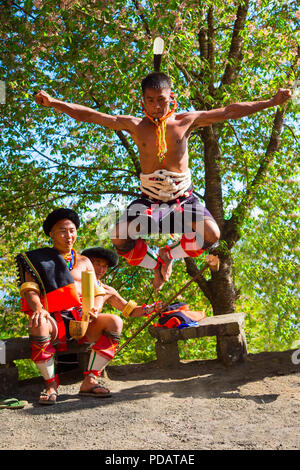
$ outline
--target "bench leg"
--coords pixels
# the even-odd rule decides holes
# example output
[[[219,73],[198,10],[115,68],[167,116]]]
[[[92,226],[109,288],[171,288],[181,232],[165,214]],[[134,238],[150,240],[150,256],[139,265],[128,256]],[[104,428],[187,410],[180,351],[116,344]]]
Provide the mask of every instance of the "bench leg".
[[[18,388],[18,370],[17,366],[13,363],[12,363],[4,365],[0,365],[0,395],[8,396],[11,393],[15,393]]]
[[[83,353],[78,353],[78,360],[80,372],[85,372],[88,368],[89,360],[90,356],[90,352],[81,352]]]
[[[177,342],[169,343],[163,343],[159,341],[156,341],[155,346],[156,355],[157,359],[157,363],[160,368],[176,368],[180,364],[180,360]]]
[[[217,357],[224,365],[229,366],[233,365],[234,363],[243,362],[245,361],[247,354],[247,346],[245,334],[243,330],[241,330],[239,335],[233,336],[217,336]]]

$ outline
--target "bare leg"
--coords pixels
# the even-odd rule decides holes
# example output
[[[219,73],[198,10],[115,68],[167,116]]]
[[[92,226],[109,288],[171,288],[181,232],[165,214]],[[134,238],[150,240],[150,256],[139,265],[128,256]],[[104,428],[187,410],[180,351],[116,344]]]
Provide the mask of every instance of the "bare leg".
[[[162,260],[164,264],[162,264],[161,269],[161,275],[163,279],[164,283],[165,282],[169,281],[170,278],[172,273],[172,269],[173,259],[170,258],[165,250],[165,248],[160,248],[159,252],[159,256]]]
[[[220,237],[220,232],[219,228],[217,224],[214,220],[210,219],[205,219],[204,221],[197,224],[195,223],[192,224],[193,230],[199,234],[202,235],[203,239],[203,245],[205,248],[217,243]]]
[[[162,273],[162,267],[163,267],[160,263],[159,267],[154,270],[154,278],[152,284],[156,292],[159,292],[162,288],[165,282],[165,280]]]

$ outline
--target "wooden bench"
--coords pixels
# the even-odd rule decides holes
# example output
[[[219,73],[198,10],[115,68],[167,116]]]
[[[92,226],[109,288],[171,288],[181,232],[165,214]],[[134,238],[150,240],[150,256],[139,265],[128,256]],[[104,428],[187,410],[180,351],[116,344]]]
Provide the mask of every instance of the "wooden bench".
[[[27,336],[25,337],[10,338],[1,341],[1,355],[0,357],[5,356],[5,364],[0,364],[0,394],[6,395],[15,389],[18,383],[18,369],[13,361],[23,359],[29,359],[31,356],[31,350],[29,340]],[[68,351],[57,352],[56,355],[58,358],[68,354],[76,353],[78,360],[78,369],[81,373],[87,369],[90,352],[89,348],[89,344],[79,345],[75,341],[68,343]]]
[[[178,341],[182,341],[193,338],[198,338],[208,336],[217,336],[217,357],[224,365],[229,366],[237,362],[243,362],[247,354],[247,346],[246,339],[243,327],[244,323],[244,314],[239,313],[230,314],[207,317],[200,321],[198,326],[187,327],[180,329],[176,328],[170,329],[166,327],[158,327],[150,326],[148,330],[151,336],[157,340],[155,346],[157,360],[157,364],[162,368],[176,368],[180,363],[180,358],[178,346]]]
[[[244,360],[247,354],[246,336],[243,329],[244,321],[244,315],[240,313],[235,314],[222,315],[204,318],[198,326],[179,329],[169,329],[165,327],[157,327],[149,326],[149,334],[157,340],[155,346],[158,366],[162,368],[178,367],[180,363],[180,359],[178,347],[178,341],[207,336],[217,336],[217,356],[220,361],[227,366]],[[13,361],[21,359],[28,359],[32,356],[28,337],[18,337],[1,340],[0,347],[3,357],[3,348],[5,351],[5,363],[0,365],[0,394],[6,395],[15,389],[18,383],[18,369]],[[75,341],[68,344],[68,351],[55,353],[59,357],[68,354],[76,353],[78,358],[78,363],[79,373],[87,369],[90,352],[89,345],[78,345]]]

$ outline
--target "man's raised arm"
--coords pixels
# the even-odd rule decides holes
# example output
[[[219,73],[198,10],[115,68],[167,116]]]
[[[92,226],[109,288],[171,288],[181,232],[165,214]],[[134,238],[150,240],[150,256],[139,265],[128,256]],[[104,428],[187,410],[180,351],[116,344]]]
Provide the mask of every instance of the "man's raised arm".
[[[118,115],[114,116],[99,112],[91,108],[80,105],[79,104],[69,103],[54,98],[44,91],[39,91],[34,98],[36,103],[47,107],[51,107],[58,111],[62,112],[68,115],[78,121],[94,123],[107,127],[114,130],[124,130],[132,133],[137,120],[137,119],[131,116],[120,116]]]
[[[291,91],[288,89],[279,89],[277,93],[269,100],[248,102],[234,103],[227,106],[226,107],[208,111],[191,112],[192,121],[190,129],[207,126],[217,122],[220,122],[231,119],[238,119],[255,113],[262,110],[275,106],[280,105],[287,101],[291,96]]]

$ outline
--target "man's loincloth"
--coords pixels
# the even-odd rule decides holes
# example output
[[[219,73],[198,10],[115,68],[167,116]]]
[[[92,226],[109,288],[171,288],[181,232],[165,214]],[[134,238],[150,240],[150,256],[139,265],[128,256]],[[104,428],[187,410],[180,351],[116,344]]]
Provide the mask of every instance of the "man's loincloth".
[[[72,320],[81,321],[81,314],[82,310],[81,307],[74,307],[72,308],[54,312],[51,312],[51,322],[53,327],[52,338],[52,342],[56,347],[58,351],[67,351],[67,342],[72,340],[69,329],[70,321]],[[78,342],[82,342],[81,340]]]
[[[207,219],[214,220],[211,214],[199,200],[197,196],[192,192],[192,188],[189,188],[189,195],[180,197],[166,202],[149,197],[143,193],[139,198],[130,203],[126,210],[120,217],[118,222],[120,226],[130,222],[129,236],[134,239],[134,231],[137,231],[136,236],[158,233],[172,234],[175,233],[189,233],[193,231],[192,224],[202,222]],[[122,239],[122,232],[120,236]]]

